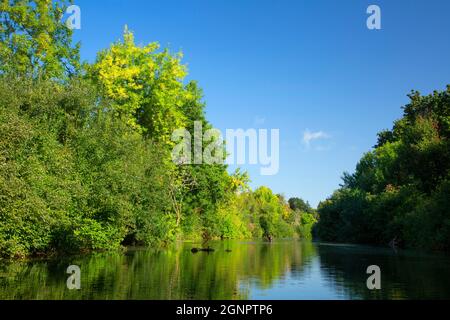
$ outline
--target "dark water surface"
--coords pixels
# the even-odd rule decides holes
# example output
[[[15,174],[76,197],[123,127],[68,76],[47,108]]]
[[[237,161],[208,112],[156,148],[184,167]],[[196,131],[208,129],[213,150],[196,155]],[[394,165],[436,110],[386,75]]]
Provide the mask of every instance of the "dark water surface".
[[[272,243],[257,241],[238,241],[210,242],[209,246],[216,250],[212,253],[200,252],[193,254],[190,248],[202,246],[195,243],[179,243],[165,250],[152,250],[140,248],[131,248],[125,253],[99,253],[76,257],[60,258],[56,260],[24,262],[0,262],[0,299],[432,299],[450,299],[450,260],[449,256],[369,247],[305,242],[297,240],[279,240]],[[371,291],[366,288],[366,270],[369,265],[378,265],[381,269],[381,290]],[[78,265],[81,269],[81,290],[68,290],[66,284],[67,277],[66,270],[69,265]]]

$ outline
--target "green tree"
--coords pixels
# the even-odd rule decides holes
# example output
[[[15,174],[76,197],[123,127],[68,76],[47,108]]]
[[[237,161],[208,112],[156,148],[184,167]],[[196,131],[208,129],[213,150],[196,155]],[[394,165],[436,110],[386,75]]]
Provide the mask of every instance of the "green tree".
[[[35,0],[0,0],[0,72],[17,76],[59,78],[63,76],[76,74],[80,70],[79,53],[79,45],[72,45],[72,31],[63,24],[61,20],[67,7],[67,1]]]
[[[172,145],[171,137],[174,130],[185,126],[186,118],[182,107],[187,105],[189,101],[195,99],[191,87],[185,88],[183,80],[186,75],[186,67],[181,64],[181,53],[173,55],[166,49],[158,53],[159,45],[155,42],[143,47],[137,46],[134,41],[134,34],[125,28],[123,41],[116,42],[108,49],[100,53],[95,64],[90,68],[92,77],[100,87],[106,99],[112,100],[112,109],[133,128],[158,142],[168,145]]]

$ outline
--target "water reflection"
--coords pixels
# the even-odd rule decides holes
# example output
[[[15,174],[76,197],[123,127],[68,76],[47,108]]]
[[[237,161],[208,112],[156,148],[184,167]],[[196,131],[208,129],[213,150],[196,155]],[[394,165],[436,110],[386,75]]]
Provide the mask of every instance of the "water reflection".
[[[164,250],[129,249],[126,253],[102,253],[45,261],[0,263],[0,299],[381,299],[450,298],[450,261],[448,257],[404,252],[395,253],[391,250],[353,246],[328,245],[294,240],[281,240],[270,243],[259,241],[235,241],[213,242],[209,244],[215,251],[210,253],[200,252],[193,254],[190,249],[200,244],[180,243]],[[373,264],[380,265],[382,273],[382,290],[371,291],[366,288],[366,267]],[[81,267],[81,290],[75,291],[68,290],[66,286],[66,268],[73,264]]]

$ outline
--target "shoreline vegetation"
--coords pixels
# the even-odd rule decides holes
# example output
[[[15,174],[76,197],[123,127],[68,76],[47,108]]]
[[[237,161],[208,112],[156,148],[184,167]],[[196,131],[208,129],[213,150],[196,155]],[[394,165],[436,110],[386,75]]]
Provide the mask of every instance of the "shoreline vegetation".
[[[52,254],[113,250],[132,245],[164,246],[177,240],[207,241],[213,239],[283,238],[294,237],[309,239],[316,236],[325,241],[386,245],[393,243],[400,247],[450,251],[450,89],[427,96],[414,92],[410,94],[411,101],[404,109],[404,117],[394,123],[394,129],[380,132],[376,147],[362,157],[354,174],[344,174],[342,187],[315,209],[300,198],[286,199],[264,186],[251,191],[248,173],[237,170],[230,175],[225,164],[178,166],[171,161],[172,133],[182,127],[193,133],[195,121],[200,121],[205,129],[213,128],[205,116],[202,92],[196,81],[186,82],[187,68],[182,62],[182,54],[163,49],[155,42],[142,47],[135,44],[133,33],[125,28],[123,38],[99,53],[94,63],[81,62],[79,54],[80,45],[72,43],[72,31],[60,22],[68,2],[36,0],[32,1],[3,1],[0,5],[0,178],[0,258],[15,259]]]
[[[80,62],[79,44],[72,44],[72,32],[60,20],[68,2],[37,0],[33,1],[3,1],[0,5],[0,180],[0,258],[15,258],[118,249],[129,245],[164,246],[176,240],[190,239],[194,240],[293,237],[311,238],[311,229],[317,218],[315,210],[298,197],[288,200],[265,187],[250,191],[248,174],[238,170],[230,175],[226,165],[175,165],[170,157],[174,144],[170,137],[175,129],[184,128],[193,133],[195,121],[200,122],[205,130],[212,127],[205,117],[202,92],[195,81],[186,82],[187,68],[182,62],[182,54],[159,48],[157,42],[142,46],[135,45],[133,33],[126,28],[122,39],[99,53],[93,64]]]
[[[416,91],[409,93],[410,102],[403,109],[403,117],[394,122],[393,129],[378,132],[378,141],[372,150],[363,155],[353,174],[344,173],[342,186],[331,197],[321,203],[318,208],[319,222],[314,229],[315,234],[324,241],[357,243],[449,252],[450,246],[450,84],[446,90],[425,96]]]

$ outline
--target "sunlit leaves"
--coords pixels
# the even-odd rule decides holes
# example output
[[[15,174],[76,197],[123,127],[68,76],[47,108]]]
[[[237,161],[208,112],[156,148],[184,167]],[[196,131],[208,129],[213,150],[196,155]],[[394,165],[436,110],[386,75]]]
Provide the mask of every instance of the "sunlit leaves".
[[[115,43],[108,49],[99,54],[97,61],[92,68],[92,76],[99,84],[107,98],[113,101],[114,111],[126,121],[130,126],[157,141],[170,145],[172,144],[170,139],[172,132],[176,129],[184,127],[186,122],[186,117],[183,111],[184,105],[194,98],[190,90],[184,86],[183,80],[186,75],[186,68],[181,63],[182,54],[173,55],[167,50],[159,51],[159,44],[151,43],[145,46],[136,46],[133,35],[126,27],[123,40]]]
[[[76,74],[79,70],[79,49],[77,45],[73,46],[71,42],[72,31],[64,26],[61,20],[64,10],[67,5],[66,1],[56,2],[48,0],[1,0],[0,5],[0,72],[17,76],[56,78]]]

